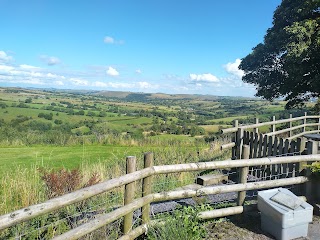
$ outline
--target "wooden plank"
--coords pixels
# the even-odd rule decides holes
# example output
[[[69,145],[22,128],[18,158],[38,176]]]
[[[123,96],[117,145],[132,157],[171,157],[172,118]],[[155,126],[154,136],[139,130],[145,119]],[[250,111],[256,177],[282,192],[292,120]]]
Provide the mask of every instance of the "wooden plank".
[[[154,170],[154,174],[165,174],[181,172],[185,172],[198,171],[218,169],[231,168],[250,166],[265,165],[276,164],[296,162],[309,161],[320,161],[320,154],[316,154],[314,155],[291,156],[289,157],[286,156],[282,157],[272,157],[252,159],[250,161],[234,160],[215,161],[205,162],[190,163],[170,165],[156,166],[153,167]]]
[[[246,182],[247,184],[247,179],[249,171],[249,167],[243,167],[239,169],[239,183],[245,184]],[[238,191],[237,204],[239,206],[245,205],[244,204],[246,195],[246,191],[240,191],[239,193]],[[243,148],[243,154],[242,159],[248,159],[249,157],[249,147],[248,145],[244,145]]]
[[[291,176],[295,176],[296,172],[295,174],[295,165],[294,163],[290,163],[289,165],[288,163],[289,175],[287,176],[293,177]],[[291,141],[290,144],[289,151],[290,155],[291,153],[293,156],[296,151],[296,143],[295,141]]]
[[[284,167],[283,164],[277,164],[276,173],[276,177],[277,175],[276,179],[277,179],[281,178],[284,171]],[[279,156],[282,156],[283,154],[284,146],[284,142],[283,138],[280,138],[279,147],[278,145],[278,149],[279,153],[278,151]]]
[[[258,145],[259,139],[258,134],[255,133],[254,136],[253,151],[253,158],[257,158],[258,154]]]
[[[263,189],[284,186],[304,183],[308,181],[308,177],[299,176],[301,177],[273,180],[255,182],[251,182],[243,184],[220,185],[216,186],[204,187],[197,190],[191,190],[175,191],[156,193],[152,194],[153,196],[153,202],[158,202],[184,198],[189,198],[197,196],[203,196],[213,194],[244,191],[259,189]]]
[[[153,176],[149,176],[149,177],[144,178],[142,184],[142,197],[144,197],[152,193],[152,184]],[[148,205],[144,205],[141,210],[142,214],[142,222],[144,223],[148,223],[150,220],[150,204],[146,204]],[[154,159],[153,154],[152,152],[148,152],[144,154],[144,168],[154,167],[153,166],[153,161]]]
[[[267,156],[268,148],[268,136],[264,135],[263,140],[263,152],[262,157],[266,157]]]
[[[244,134],[244,130],[241,128],[239,128],[237,133],[236,148],[237,151],[236,154],[237,159],[241,159],[242,154],[243,138]]]
[[[289,129],[293,128],[292,127],[292,121],[290,121],[289,124]],[[291,137],[292,135],[292,130],[289,130],[289,134],[288,137]],[[292,114],[290,114],[289,118],[292,119]]]
[[[208,219],[210,219],[222,217],[239,214],[243,213],[244,209],[244,207],[242,206],[237,206],[235,207],[230,207],[222,209],[218,209],[209,211],[201,212],[198,214],[198,218],[203,220]]]
[[[237,159],[237,147],[238,149],[237,143],[238,145],[237,141],[239,140],[237,140],[238,124],[238,120],[234,120],[233,123],[234,128],[236,128],[235,134],[233,134],[233,136],[232,140],[235,144],[235,145],[232,149],[232,159]]]
[[[260,134],[259,137],[259,141],[258,156],[259,158],[262,157],[263,153],[262,154],[263,150],[263,138],[264,140],[263,134]]]
[[[220,150],[222,150],[235,147],[236,143],[235,145],[235,142],[230,142],[232,143],[228,143],[220,146]]]
[[[259,133],[259,128],[257,127],[254,128],[254,133],[258,133],[257,134]],[[259,124],[259,118],[255,118],[255,124]]]
[[[278,155],[281,156],[282,156],[284,148],[284,139],[282,138],[280,138],[278,148]]]
[[[284,163],[286,164],[282,164],[283,168],[282,177],[284,178],[288,176],[289,172],[289,167],[288,163]],[[284,142],[283,154],[286,155],[287,155],[287,154],[289,151],[289,141],[287,138]]]
[[[124,201],[124,205],[127,205],[133,202],[135,195],[135,182],[133,182],[125,185]],[[123,233],[126,234],[130,231],[133,225],[133,212],[131,212],[124,216],[123,231]],[[134,156],[128,156],[126,159],[126,172],[127,174],[132,173],[136,171],[136,157]]]
[[[306,131],[306,126],[305,126],[307,123],[307,112],[304,113],[305,117],[303,120],[303,125],[304,125],[302,129],[302,132],[305,133]]]
[[[302,120],[306,117],[304,116],[300,116],[302,117],[298,117],[290,119],[284,119],[273,121],[266,122],[257,124],[253,124],[244,126],[240,126],[244,129],[247,129],[260,127],[274,125],[272,124],[277,124],[286,123],[292,121]],[[317,118],[320,116],[308,116],[308,118]]]
[[[253,158],[253,154],[254,142],[254,136],[255,136],[253,132],[250,132],[250,142],[249,140],[250,152],[249,157],[250,159]]]
[[[300,128],[304,127],[303,123],[302,125],[295,126],[293,127],[280,130],[274,132],[266,133],[266,135],[271,136],[273,136],[286,133],[290,131],[291,131],[298,129],[302,129]],[[288,138],[294,137],[292,136]]]
[[[273,139],[271,135],[269,138],[268,136],[268,156],[272,156],[273,150]]]

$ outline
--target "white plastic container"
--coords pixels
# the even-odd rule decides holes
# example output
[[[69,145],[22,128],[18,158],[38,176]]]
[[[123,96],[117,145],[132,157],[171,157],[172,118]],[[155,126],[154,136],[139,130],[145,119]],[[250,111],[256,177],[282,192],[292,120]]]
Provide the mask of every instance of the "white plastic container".
[[[300,237],[306,237],[308,233],[308,224],[312,222],[313,212],[313,206],[301,200],[289,190],[282,188],[277,188],[258,192],[258,208],[261,213],[261,229],[269,233],[279,240],[288,240]]]

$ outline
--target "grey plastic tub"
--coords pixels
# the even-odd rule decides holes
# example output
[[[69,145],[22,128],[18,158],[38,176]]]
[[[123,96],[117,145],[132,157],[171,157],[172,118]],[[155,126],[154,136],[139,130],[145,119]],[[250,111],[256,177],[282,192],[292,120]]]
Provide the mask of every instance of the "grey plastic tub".
[[[301,237],[306,237],[308,233],[308,224],[312,222],[313,212],[313,207],[309,204],[301,200],[289,190],[282,188],[277,188],[258,192],[258,208],[261,213],[261,229],[269,233],[279,240],[287,240],[296,238]]]

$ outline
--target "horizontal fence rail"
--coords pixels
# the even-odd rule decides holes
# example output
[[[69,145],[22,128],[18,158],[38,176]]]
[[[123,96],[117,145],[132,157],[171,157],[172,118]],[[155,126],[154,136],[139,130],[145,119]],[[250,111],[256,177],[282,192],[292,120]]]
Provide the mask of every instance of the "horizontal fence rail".
[[[311,154],[313,155],[274,157],[268,157],[246,160],[230,160],[210,162],[204,162],[158,166],[151,166],[140,170],[82,189],[76,191],[50,200],[44,203],[38,204],[24,208],[2,216],[0,216],[0,231],[9,227],[70,205],[90,198],[96,195],[101,194],[122,186],[142,180],[150,179],[150,177],[166,174],[188,172],[211,170],[238,168],[239,170],[254,166],[260,166],[308,162],[320,161],[320,154]],[[237,184],[218,186],[202,187],[196,190],[189,189],[150,193],[149,189],[143,196],[127,203],[123,206],[116,209],[111,212],[99,215],[93,219],[67,232],[55,237],[54,239],[77,239],[93,231],[122,217],[126,217],[134,211],[141,208],[149,209],[146,206],[156,202],[215,194],[246,191],[298,184],[307,183],[309,180],[308,176],[295,176],[290,178],[269,180],[256,182],[248,182],[246,180]],[[139,228],[128,232],[129,236],[134,231],[141,234],[146,230],[141,224]],[[146,217],[144,221],[149,221]]]
[[[314,116],[310,116],[306,115],[304,116],[286,119],[284,119],[273,121],[265,122],[254,124],[247,125],[234,127],[230,128],[222,129],[221,132],[223,134],[229,133],[233,133],[237,132],[239,128],[246,130],[246,129],[250,129],[257,128],[265,126],[270,126],[278,124],[288,123],[297,121],[301,120],[316,119],[320,119],[320,115]],[[320,123],[316,123],[314,124],[302,124],[301,123],[300,128],[308,126],[320,126]],[[291,128],[288,128],[288,132],[290,129]]]
[[[243,125],[239,125],[237,120],[234,121],[234,127],[220,130],[222,134],[234,133],[233,141],[220,146],[221,150],[232,148],[233,155],[232,159],[242,159],[242,149],[246,138],[248,142],[258,141],[258,137],[255,136],[255,134],[259,134],[263,137],[273,137],[269,144],[265,147],[260,147],[260,149],[275,148],[274,142],[275,138],[280,138],[277,142],[278,144],[281,140],[282,142],[289,141],[289,145],[293,141],[298,141],[302,143],[300,147],[300,152],[306,150],[304,145],[306,141],[297,139],[303,137],[307,134],[320,134],[320,115],[310,116],[306,114],[303,116],[292,118],[292,115],[287,119],[276,120],[273,115],[273,121],[259,123],[259,121],[256,117],[255,124]],[[275,152],[271,150],[267,150],[267,156],[272,156],[276,156]],[[259,133],[261,127],[265,127],[269,127],[269,131],[265,132]],[[259,151],[254,158],[257,157],[266,156],[266,154],[264,154]],[[250,145],[250,148],[254,147]],[[252,149],[249,150],[252,152]]]

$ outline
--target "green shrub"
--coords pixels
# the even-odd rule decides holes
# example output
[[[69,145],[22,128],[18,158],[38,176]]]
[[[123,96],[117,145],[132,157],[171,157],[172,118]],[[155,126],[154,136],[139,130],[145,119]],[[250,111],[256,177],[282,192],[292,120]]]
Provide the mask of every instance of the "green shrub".
[[[315,174],[315,175],[320,177],[320,162],[313,162],[312,164],[308,166],[311,170],[312,173]]]
[[[199,212],[210,210],[212,210],[212,207],[208,205],[200,205],[196,207],[189,206],[181,208],[174,211],[172,215],[167,214],[167,218],[162,222],[151,227],[147,234],[147,239],[154,240],[166,240],[170,239],[179,240],[193,240],[204,239],[207,234],[205,227],[201,220],[197,217]]]

